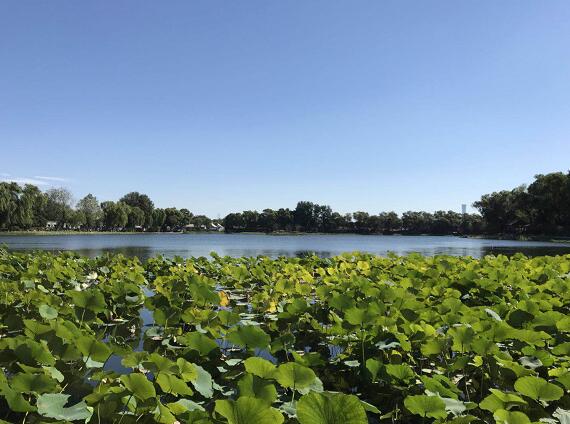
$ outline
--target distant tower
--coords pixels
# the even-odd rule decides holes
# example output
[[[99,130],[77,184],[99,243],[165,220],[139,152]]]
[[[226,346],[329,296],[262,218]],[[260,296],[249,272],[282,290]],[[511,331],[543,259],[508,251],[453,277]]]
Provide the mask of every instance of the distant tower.
[[[467,206],[466,204],[462,204],[461,207],[463,216],[464,215],[466,214],[466,210]]]

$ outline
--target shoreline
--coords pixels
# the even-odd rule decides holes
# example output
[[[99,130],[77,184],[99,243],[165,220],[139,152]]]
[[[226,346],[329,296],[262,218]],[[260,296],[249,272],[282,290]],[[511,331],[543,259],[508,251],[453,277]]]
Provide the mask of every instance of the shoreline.
[[[274,232],[230,232],[204,231],[180,232],[124,231],[77,231],[57,230],[53,231],[43,230],[32,231],[0,231],[0,236],[67,236],[90,235],[143,235],[147,234],[160,235],[170,235],[174,234],[181,235],[197,235],[214,234],[237,235],[237,234],[246,235],[287,236],[299,236],[316,235],[320,236],[343,235],[377,236],[396,237],[422,236],[437,237],[454,237],[471,239],[494,240],[527,241],[534,241],[558,243],[570,243],[570,236],[542,235],[537,235],[519,236],[507,234],[473,234],[469,235],[451,234],[420,234],[398,233],[387,234],[377,233],[365,233],[343,232],[336,233],[316,232],[298,232],[292,231],[288,232],[284,231]]]

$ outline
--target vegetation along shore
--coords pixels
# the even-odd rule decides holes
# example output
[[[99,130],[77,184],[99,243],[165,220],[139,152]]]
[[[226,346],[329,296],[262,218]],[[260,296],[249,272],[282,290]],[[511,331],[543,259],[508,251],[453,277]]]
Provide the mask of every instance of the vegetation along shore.
[[[216,231],[239,232],[288,233],[304,232],[377,234],[492,235],[508,238],[556,236],[570,236],[570,173],[559,172],[536,176],[532,184],[484,195],[472,204],[480,213],[466,214],[450,211],[437,211],[433,213],[422,211],[408,211],[401,214],[394,212],[382,212],[376,215],[361,211],[344,214],[333,211],[330,206],[304,201],[299,202],[294,209],[285,208],[231,213],[222,219],[212,219],[203,215],[195,215],[186,208],[157,208],[148,195],[135,192],[128,193],[117,201],[100,201],[92,194],[87,195],[74,205],[71,193],[63,188],[53,188],[43,192],[33,185],[21,186],[15,183],[0,182],[0,230],[7,231],[47,230],[92,231],[149,231],[153,232],[170,231]]]

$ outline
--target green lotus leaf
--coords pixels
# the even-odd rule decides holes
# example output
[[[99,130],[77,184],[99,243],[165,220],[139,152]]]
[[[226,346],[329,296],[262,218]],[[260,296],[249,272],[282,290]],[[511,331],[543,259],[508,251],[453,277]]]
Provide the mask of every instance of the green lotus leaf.
[[[423,417],[442,418],[447,417],[446,406],[443,400],[439,396],[416,395],[410,395],[405,398],[404,403],[405,407],[412,413]]]
[[[205,356],[215,349],[219,347],[214,340],[207,336],[198,332],[191,332],[177,338],[178,342],[190,348],[199,352],[201,356]]]
[[[525,400],[516,394],[503,392],[499,390],[495,389],[490,389],[491,392],[492,393],[480,402],[480,408],[487,410],[494,413],[496,411],[500,409],[504,409],[508,410],[515,406],[520,406],[528,404]]]
[[[144,400],[156,397],[156,392],[153,383],[149,381],[145,375],[141,373],[133,373],[126,375],[122,375],[120,378],[121,381],[129,391],[135,395],[138,399]]]
[[[154,414],[154,422],[165,424],[173,424],[178,422],[175,416],[171,413],[170,409],[159,401],[157,401],[157,407]]]
[[[368,424],[366,412],[364,407],[356,396],[330,392],[316,393],[312,392],[301,397],[297,404],[297,416],[300,424]]]
[[[341,311],[345,311],[350,308],[354,306],[354,299],[347,295],[338,293],[334,293],[330,298],[328,302],[330,306],[337,309]]]
[[[76,341],[76,346],[79,350],[84,356],[84,357],[92,359],[99,362],[104,362],[108,359],[112,352],[108,345],[104,343],[99,341],[91,336],[80,336]]]
[[[409,365],[405,364],[387,364],[386,367],[386,372],[391,376],[398,380],[408,383],[411,379],[415,377],[415,373]]]
[[[122,360],[121,359],[121,363],[124,367],[131,368],[136,368],[140,366],[143,362],[148,360],[148,353],[143,351],[144,352],[132,352],[124,356]]]
[[[475,337],[475,332],[472,327],[464,326],[458,326],[460,327],[455,327],[449,330],[448,333],[453,339],[453,343],[452,348],[456,351],[461,352],[465,352],[469,351],[469,349]]]
[[[23,321],[26,328],[26,334],[28,334],[32,337],[33,337],[47,333],[51,331],[51,327],[36,320],[26,320],[28,319],[24,320]]]
[[[198,370],[196,365],[187,361],[183,358],[178,358],[176,362],[178,369],[179,374],[185,382],[193,381],[193,380],[197,379],[198,375]]]
[[[270,336],[265,333],[262,329],[257,326],[247,325],[240,325],[232,328],[227,334],[226,339],[234,344],[252,349],[255,348],[266,348],[271,342]]]
[[[205,369],[198,365],[193,364],[197,373],[197,377],[191,381],[192,384],[196,390],[203,396],[210,399],[213,395],[213,381],[211,375]]]
[[[290,351],[295,361],[300,364],[309,367],[313,367],[325,365],[326,362],[323,359],[320,353],[316,352],[305,352],[301,354],[295,351]]]
[[[278,367],[274,375],[277,381],[281,386],[295,390],[309,387],[316,379],[316,375],[311,369],[294,362],[288,362],[290,363],[283,364]]]
[[[54,308],[46,304],[43,304],[39,306],[39,313],[41,317],[48,321],[57,318],[58,314],[58,311]]]
[[[288,304],[286,308],[287,312],[292,315],[299,315],[305,312],[309,307],[306,300],[301,298],[297,298],[292,301],[292,303]]]
[[[37,409],[29,403],[23,396],[19,391],[15,390],[8,386],[7,382],[0,382],[0,395],[4,397],[10,409],[15,412],[22,412],[20,413],[32,412]]]
[[[34,393],[41,394],[53,391],[57,385],[57,382],[50,377],[44,374],[35,374],[19,373],[14,376],[11,381],[11,387],[16,390],[22,393]]]
[[[423,343],[420,349],[421,349],[421,353],[425,356],[438,355],[442,352],[444,345],[444,341],[442,340],[434,339],[430,339]]]
[[[247,372],[256,376],[267,379],[273,378],[273,375],[276,369],[276,366],[268,360],[258,357],[249,357],[244,362],[245,368]]]
[[[175,374],[180,370],[176,363],[165,357],[157,353],[152,353],[148,358],[148,360],[144,361],[143,364],[145,368],[152,371],[156,373]]]
[[[277,392],[273,384],[261,378],[251,374],[246,374],[238,381],[239,395],[253,397],[264,400],[269,404],[272,404],[277,398]]]
[[[186,395],[191,396],[193,393],[192,389],[181,379],[173,375],[169,374],[159,373],[156,379],[156,383],[159,385],[163,392],[176,395]]]
[[[57,368],[53,367],[48,367],[44,366],[43,368],[52,378],[56,380],[60,383],[64,381],[64,376]]]
[[[39,396],[37,402],[37,409],[39,414],[45,417],[58,420],[71,421],[76,421],[81,420],[85,422],[89,421],[93,413],[93,408],[89,406],[83,401],[69,407],[65,407],[66,404],[70,395],[64,394],[44,394]]]
[[[84,309],[90,310],[96,313],[105,311],[107,307],[103,293],[95,289],[90,289],[82,291],[72,291],[68,292],[73,301],[75,305]]]
[[[476,408],[477,404],[470,402],[463,402],[459,400],[451,398],[441,397],[445,404],[445,408],[447,412],[452,414],[455,416],[459,416],[463,414],[466,410]]]
[[[55,359],[44,341],[38,342],[28,339],[15,339],[16,345],[14,349],[14,353],[19,360],[25,364],[34,365],[38,364],[52,366],[55,364]]]
[[[374,322],[378,315],[377,312],[370,309],[367,309],[354,307],[345,311],[345,318],[350,324],[355,325],[362,326],[370,324]]]
[[[565,342],[557,345],[552,349],[552,353],[559,356],[570,356],[570,342]]]
[[[188,399],[180,399],[177,401],[166,405],[169,409],[174,415],[180,415],[190,411],[204,411],[203,407],[197,403]]]
[[[556,380],[557,381],[563,385],[567,390],[570,390],[570,372],[568,372],[564,374],[559,376]]]
[[[375,359],[371,358],[367,360],[365,365],[366,365],[367,370],[370,372],[372,381],[375,381],[378,374],[382,368],[383,364],[379,361]]]
[[[448,379],[444,376],[433,376],[435,377],[420,376],[420,380],[422,381],[425,390],[435,393],[442,397],[457,399],[460,392],[454,384]]]
[[[563,396],[564,392],[562,388],[539,377],[529,376],[519,378],[515,383],[514,387],[516,391],[532,399],[542,401],[554,401],[559,399]]]
[[[270,406],[263,400],[250,397],[239,397],[237,401],[227,400],[217,400],[215,403],[215,412],[226,418],[228,424],[279,424],[283,423],[284,419],[283,415],[278,411]]]
[[[531,422],[527,415],[525,413],[518,411],[509,411],[504,409],[500,409],[495,411],[493,416],[498,424],[530,424]]]

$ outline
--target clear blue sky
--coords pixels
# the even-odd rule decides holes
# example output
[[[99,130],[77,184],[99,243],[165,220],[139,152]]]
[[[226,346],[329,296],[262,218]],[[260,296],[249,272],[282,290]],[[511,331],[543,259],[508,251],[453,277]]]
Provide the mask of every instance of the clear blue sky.
[[[0,178],[67,186],[78,199],[90,191],[104,201],[134,190],[146,192],[160,208],[175,205],[215,217],[234,210],[293,207],[298,199],[329,204],[340,212],[422,209],[456,209],[477,199],[481,194],[531,181],[534,174],[570,168],[570,1],[554,1],[281,1],[263,0],[233,1],[7,1],[0,2]]]

